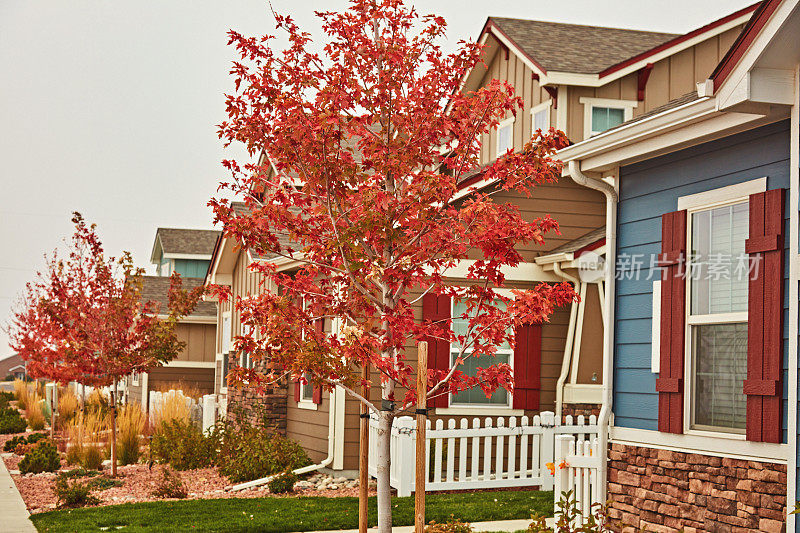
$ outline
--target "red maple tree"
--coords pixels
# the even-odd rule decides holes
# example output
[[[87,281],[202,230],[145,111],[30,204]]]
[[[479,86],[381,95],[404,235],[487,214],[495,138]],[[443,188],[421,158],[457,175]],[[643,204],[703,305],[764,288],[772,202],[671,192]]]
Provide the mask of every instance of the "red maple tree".
[[[474,190],[465,185],[465,173],[479,166],[480,133],[488,133],[523,104],[508,83],[495,80],[476,92],[461,92],[461,79],[481,61],[481,46],[461,41],[456,52],[445,55],[440,46],[446,24],[440,16],[421,16],[398,0],[353,0],[346,12],[318,12],[326,38],[321,54],[314,52],[313,41],[289,17],[276,15],[277,28],[288,36],[289,48],[276,52],[269,37],[246,37],[232,30],[229,38],[241,57],[232,69],[237,91],[227,97],[228,118],[218,130],[225,143],[243,142],[252,157],[264,154],[259,163],[224,162],[232,177],[220,186],[245,202],[247,210],[234,210],[227,199],[210,200],[226,235],[255,253],[276,258],[251,265],[281,291],[270,291],[266,282],[259,294],[235,301],[246,333],[236,339],[236,347],[257,359],[269,359],[271,371],[233,368],[229,379],[257,386],[289,377],[328,387],[339,386],[368,406],[380,422],[377,462],[379,530],[390,531],[389,441],[392,418],[415,403],[414,362],[407,357],[408,347],[428,337],[446,339],[463,347],[448,370],[429,370],[428,397],[481,387],[488,396],[499,387],[513,389],[510,365],[491,363],[497,346],[507,340],[513,347],[515,326],[545,321],[555,308],[576,297],[567,284],[541,284],[530,290],[514,290],[512,297],[497,291],[506,284],[502,269],[520,264],[519,244],[544,242],[545,232],[557,230],[557,223],[548,216],[526,221],[516,205],[492,201],[495,191],[512,190],[528,196],[537,184],[557,181],[562,168],[553,153],[566,142],[561,132],[537,133],[521,152],[505,154],[483,171],[483,179],[496,182],[492,189]],[[434,323],[415,321],[413,310],[426,293],[447,294],[466,303],[467,333],[456,337],[446,321]],[[360,394],[362,365],[371,365],[380,374],[381,404],[368,401]],[[445,284],[446,270],[473,258],[460,285]],[[459,369],[468,357],[485,357],[486,364],[471,377]],[[321,317],[337,321],[339,330],[327,333],[314,326]],[[288,275],[275,264],[288,258],[299,262],[300,268]],[[229,290],[217,288],[222,299],[230,297]]]
[[[145,372],[172,360],[186,345],[177,339],[175,327],[179,318],[193,310],[201,294],[202,286],[190,291],[182,290],[180,275],[172,274],[167,309],[161,309],[154,301],[142,302],[141,295],[143,269],[134,267],[131,255],[126,252],[119,258],[106,257],[94,225],[87,225],[80,213],[75,213],[72,220],[76,227],[67,258],[62,258],[56,250],[48,259],[46,269],[38,273],[35,280],[28,283],[20,303],[13,312],[9,329],[11,345],[27,363],[28,374],[35,378],[44,378],[63,383],[74,382],[98,387],[113,386],[112,469],[116,476],[116,387],[121,379],[134,372]]]

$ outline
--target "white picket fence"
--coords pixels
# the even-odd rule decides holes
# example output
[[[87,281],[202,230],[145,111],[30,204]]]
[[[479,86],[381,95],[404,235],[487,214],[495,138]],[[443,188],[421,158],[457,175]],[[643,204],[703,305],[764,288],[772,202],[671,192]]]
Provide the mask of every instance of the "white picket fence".
[[[177,396],[186,403],[187,407],[191,412],[198,409],[201,411],[200,420],[201,427],[204,432],[213,427],[216,422],[218,416],[224,416],[224,410],[217,403],[215,395],[210,394],[202,396],[199,401],[184,395],[181,390],[171,390],[167,392],[150,391],[149,395],[148,406],[149,421],[154,422],[158,416],[165,402],[172,396]]]
[[[602,458],[597,438],[580,442],[566,435],[560,435],[556,437],[555,471],[555,498],[557,503],[563,492],[571,491],[570,499],[574,500],[577,509],[580,513],[577,526],[583,525],[583,521],[595,511],[594,504],[600,503],[601,490],[599,476]]]
[[[595,415],[587,418],[579,416],[575,422],[569,415],[562,425],[555,418],[554,413],[547,411],[533,417],[521,417],[473,418],[471,425],[466,418],[448,420],[446,429],[444,420],[440,419],[432,426],[429,420],[426,435],[426,462],[427,468],[426,489],[430,491],[530,486],[538,486],[545,490],[554,489],[554,477],[546,465],[555,462],[556,436],[561,435],[574,442],[581,444],[596,438],[598,429]],[[391,435],[390,483],[400,496],[410,496],[415,484],[415,457],[416,423],[412,417],[398,417],[393,423]],[[378,428],[377,415],[370,418],[369,472],[372,477],[376,475],[377,432]]]

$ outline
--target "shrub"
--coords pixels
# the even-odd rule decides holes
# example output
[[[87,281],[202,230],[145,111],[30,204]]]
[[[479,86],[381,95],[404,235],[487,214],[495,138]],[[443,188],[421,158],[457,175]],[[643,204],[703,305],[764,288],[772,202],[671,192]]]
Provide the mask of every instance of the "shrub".
[[[534,516],[532,522],[526,531],[532,533],[603,533],[620,530],[621,524],[611,522],[608,516],[608,506],[598,503],[592,504],[592,509],[585,517],[577,506],[577,501],[572,491],[561,492],[561,497],[555,506],[555,523],[553,528],[546,525],[546,518],[542,516]]]
[[[162,425],[171,422],[188,423],[190,419],[190,412],[187,403],[187,397],[180,391],[173,390],[166,393],[163,397],[163,402],[160,408],[154,414],[154,427],[157,432]]]
[[[0,411],[0,434],[11,434],[24,432],[27,427],[27,423],[16,409],[9,407]]]
[[[156,483],[156,487],[151,494],[155,497],[160,498],[170,498],[183,499],[188,496],[188,492],[180,476],[169,467],[164,467],[162,471],[160,479]]]
[[[28,444],[33,444],[45,438],[47,438],[47,434],[45,433],[30,433],[32,434],[28,435],[26,440]]]
[[[28,404],[26,411],[27,424],[32,430],[37,431],[44,429],[45,425],[45,416],[42,409],[43,403],[37,394],[33,394],[32,399]]]
[[[43,439],[36,443],[33,449],[27,452],[19,464],[21,474],[32,473],[50,472],[58,470],[60,466],[60,460],[59,455],[55,446],[49,439]]]
[[[271,433],[269,429],[261,427],[243,426],[236,428],[230,425],[218,425],[213,435],[219,441],[218,462],[220,473],[229,477],[232,482],[248,481],[299,468],[311,464],[311,460],[301,446],[295,442],[280,435]]]
[[[428,533],[472,533],[473,529],[470,525],[452,517],[452,514],[451,517],[447,522],[439,524],[432,520],[425,528],[423,532]]]
[[[94,445],[89,445],[84,448],[82,456],[79,462],[85,469],[94,470],[101,470],[103,458],[102,453],[99,447]]]
[[[95,468],[85,465],[85,458],[88,448],[92,447],[97,448],[98,459],[97,463],[98,467],[102,460],[99,448],[103,446],[107,428],[107,419],[98,410],[84,413],[79,413],[67,424],[67,463],[72,464],[81,464],[89,468]],[[88,452],[94,454],[96,452]]]
[[[0,409],[4,409],[9,406],[9,402],[15,398],[14,393],[7,391],[0,391]]]
[[[69,422],[77,415],[79,408],[79,400],[71,388],[67,387],[59,390],[58,405],[58,411],[59,419],[63,424]]]
[[[297,475],[290,470],[289,470],[278,475],[267,483],[267,485],[271,493],[278,494],[293,492],[293,488],[298,479]]]
[[[5,452],[13,452],[18,444],[26,444],[26,440],[24,435],[20,435],[11,438],[4,443],[3,450]]]
[[[61,472],[57,477],[54,484],[54,492],[57,497],[59,507],[67,507],[71,508],[97,504],[100,500],[90,494],[91,488],[88,482],[83,482],[72,479]]]
[[[118,432],[117,441],[119,462],[124,465],[137,463],[139,459],[141,451],[141,436],[145,427],[145,416],[138,404],[129,404],[121,408],[118,418]]]
[[[30,389],[25,381],[18,379],[14,379],[14,395],[18,403],[17,405],[21,409],[27,409],[31,393]]]
[[[187,421],[170,420],[162,424],[152,438],[150,447],[152,456],[160,462],[169,464],[177,470],[183,470],[207,467],[214,464],[216,443],[214,437],[204,435],[200,429]]]
[[[61,472],[58,474],[69,478],[90,477],[99,476],[100,472],[96,470],[87,470],[81,467]]]
[[[92,490],[101,491],[107,490],[114,487],[118,487],[123,485],[123,481],[118,479],[114,479],[107,477],[99,476],[92,479],[87,482],[87,486]]]

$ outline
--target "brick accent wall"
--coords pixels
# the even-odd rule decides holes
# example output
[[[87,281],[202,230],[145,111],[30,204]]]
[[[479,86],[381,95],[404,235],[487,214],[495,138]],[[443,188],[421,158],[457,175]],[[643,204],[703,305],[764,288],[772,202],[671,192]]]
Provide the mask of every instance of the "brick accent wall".
[[[260,392],[253,387],[228,385],[227,394],[227,419],[234,423],[245,422],[252,425],[265,426],[285,436],[287,425],[287,402],[288,390],[285,378],[280,383],[266,388]],[[256,369],[265,372],[267,363],[259,360],[256,364]],[[238,365],[238,355],[233,354],[229,356],[231,365]]]
[[[611,502],[610,515],[612,519],[621,523],[620,531],[641,531],[666,532],[721,531],[735,533],[753,531],[778,533],[785,530],[786,492],[786,465],[742,460],[617,444],[612,444],[609,452],[608,497]]]
[[[576,417],[583,414],[587,418],[592,415],[599,416],[601,405],[599,404],[570,404],[564,403],[562,406],[562,416],[565,417],[569,415]]]

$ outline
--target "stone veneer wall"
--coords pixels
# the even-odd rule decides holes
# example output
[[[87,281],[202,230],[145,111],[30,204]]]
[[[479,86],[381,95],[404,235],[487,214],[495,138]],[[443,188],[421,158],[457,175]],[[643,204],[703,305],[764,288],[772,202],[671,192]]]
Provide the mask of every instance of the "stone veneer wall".
[[[569,415],[576,417],[583,414],[587,418],[592,415],[599,416],[601,405],[599,404],[572,404],[564,403],[562,406],[562,416],[565,417]]]
[[[278,384],[268,387],[260,394],[255,388],[242,385],[236,387],[229,385],[227,391],[227,419],[235,423],[245,422],[252,425],[265,426],[285,436],[287,427],[287,386],[285,378]],[[255,366],[259,371],[264,371],[266,367],[266,362],[260,361]],[[230,365],[238,365],[238,355],[231,354]]]
[[[609,513],[613,520],[621,522],[621,531],[638,531],[642,528],[649,532],[705,531],[734,533],[752,531],[777,533],[785,530],[786,491],[786,465],[726,458],[617,444],[612,444],[609,451],[608,498],[611,502]]]

